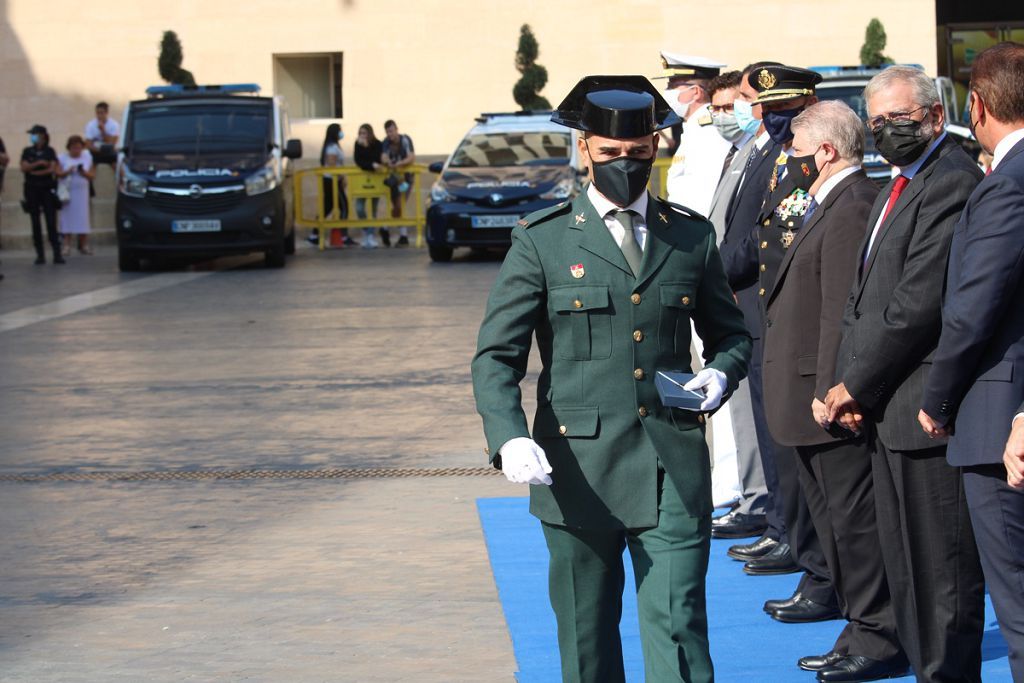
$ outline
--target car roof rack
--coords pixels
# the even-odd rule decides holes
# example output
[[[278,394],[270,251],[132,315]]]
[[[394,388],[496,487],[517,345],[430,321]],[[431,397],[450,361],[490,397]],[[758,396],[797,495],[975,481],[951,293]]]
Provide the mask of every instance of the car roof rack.
[[[235,84],[205,85],[183,85],[179,84],[151,86],[147,88],[145,92],[150,99],[155,99],[169,97],[180,97],[225,94],[240,94],[244,93],[255,94],[260,93],[260,86],[254,83],[239,83]]]
[[[513,112],[485,112],[474,119],[478,122],[482,123],[486,122],[490,119],[500,117],[519,117],[543,115],[551,115],[553,110],[522,110]]]

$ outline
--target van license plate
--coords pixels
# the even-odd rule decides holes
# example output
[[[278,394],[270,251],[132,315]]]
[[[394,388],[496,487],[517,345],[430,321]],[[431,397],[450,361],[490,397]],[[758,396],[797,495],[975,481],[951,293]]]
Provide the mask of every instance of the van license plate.
[[[471,217],[471,224],[473,228],[514,228],[519,220],[519,215],[479,215]]]
[[[172,221],[172,232],[177,233],[221,232],[221,220],[178,220]]]

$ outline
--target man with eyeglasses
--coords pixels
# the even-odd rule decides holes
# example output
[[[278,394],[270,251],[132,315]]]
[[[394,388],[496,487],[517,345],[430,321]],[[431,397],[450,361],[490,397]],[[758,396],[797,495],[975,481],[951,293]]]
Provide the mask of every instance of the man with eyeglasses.
[[[944,131],[944,112],[932,79],[919,69],[893,65],[872,78],[865,89],[870,128],[879,151],[899,172],[880,193],[869,215],[866,235],[858,255],[857,274],[846,304],[834,386],[826,395],[827,419],[866,437],[870,447],[879,539],[900,639],[919,681],[981,681],[981,645],[984,622],[984,582],[959,470],[947,464],[945,437],[922,432],[917,419],[942,327],[941,309],[948,255],[954,227],[982,174],[971,158]]]
[[[730,145],[717,133],[709,108],[708,82],[719,74],[723,64],[705,58],[661,52],[663,75],[657,78],[668,78],[668,88],[663,94],[673,109],[683,120],[683,130],[679,146],[675,152],[672,164],[668,171],[667,198],[672,202],[686,207],[704,216],[708,215],[712,198]]]

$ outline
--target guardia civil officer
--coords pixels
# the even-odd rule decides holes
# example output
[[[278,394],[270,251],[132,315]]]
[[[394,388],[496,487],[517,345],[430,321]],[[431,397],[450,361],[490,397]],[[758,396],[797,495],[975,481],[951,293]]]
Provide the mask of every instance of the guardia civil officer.
[[[692,319],[705,344],[705,366],[688,385],[707,392],[701,410],[713,411],[745,374],[751,342],[724,274],[711,224],[705,219],[650,195],[646,188],[659,141],[656,132],[679,120],[648,80],[639,76],[589,76],[578,82],[551,119],[582,132],[577,145],[592,182],[576,199],[528,216],[513,230],[512,245],[490,296],[473,363],[474,391],[493,464],[511,481],[531,484],[531,512],[539,517],[550,554],[550,599],[557,619],[563,681],[623,682],[624,678],[619,626],[624,575],[621,552],[628,546],[635,569],[642,649],[647,681],[713,681],[705,604],[705,581],[710,541],[710,472],[703,413],[663,407],[653,381],[658,369],[689,369]],[[525,377],[532,336],[536,336],[542,364],[532,436],[521,403],[520,380]]]

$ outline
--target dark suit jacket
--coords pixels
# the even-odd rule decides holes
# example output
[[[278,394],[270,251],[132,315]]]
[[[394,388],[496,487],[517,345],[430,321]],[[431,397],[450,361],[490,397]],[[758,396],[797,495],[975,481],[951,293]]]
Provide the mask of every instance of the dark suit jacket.
[[[730,285],[735,293],[749,332],[754,339],[760,339],[762,331],[762,320],[758,293],[758,254],[756,240],[752,235],[755,230],[757,217],[768,192],[768,185],[774,162],[781,148],[770,140],[760,152],[756,152],[739,192],[734,195],[726,213],[726,225],[724,237],[720,247],[721,254]]]
[[[827,443],[837,438],[847,438],[852,435],[839,427],[831,434],[823,430],[812,418],[811,403],[815,396],[823,401],[828,391],[835,383],[835,372],[844,307],[857,271],[859,248],[863,239],[869,214],[880,189],[860,169],[838,183],[799,230],[784,257],[773,286],[766,297],[767,315],[764,342],[764,389],[766,418],[773,438],[782,445],[805,446]]]
[[[1024,211],[1024,141],[1019,141],[1003,159],[995,171],[982,181],[970,197],[953,234],[943,313],[943,328],[924,395],[923,408],[933,418],[947,423],[955,419],[955,431],[946,454],[953,466],[1000,463],[1013,418],[1024,400]]]
[[[941,299],[952,231],[969,196],[983,176],[979,168],[953,140],[947,137],[930,155],[906,187],[876,237],[866,264],[856,279],[845,309],[837,377],[867,412],[883,443],[892,450],[917,450],[941,445],[942,439],[929,439],[916,421],[928,372],[941,330]],[[878,195],[869,217],[862,252],[892,190],[892,180]]]

